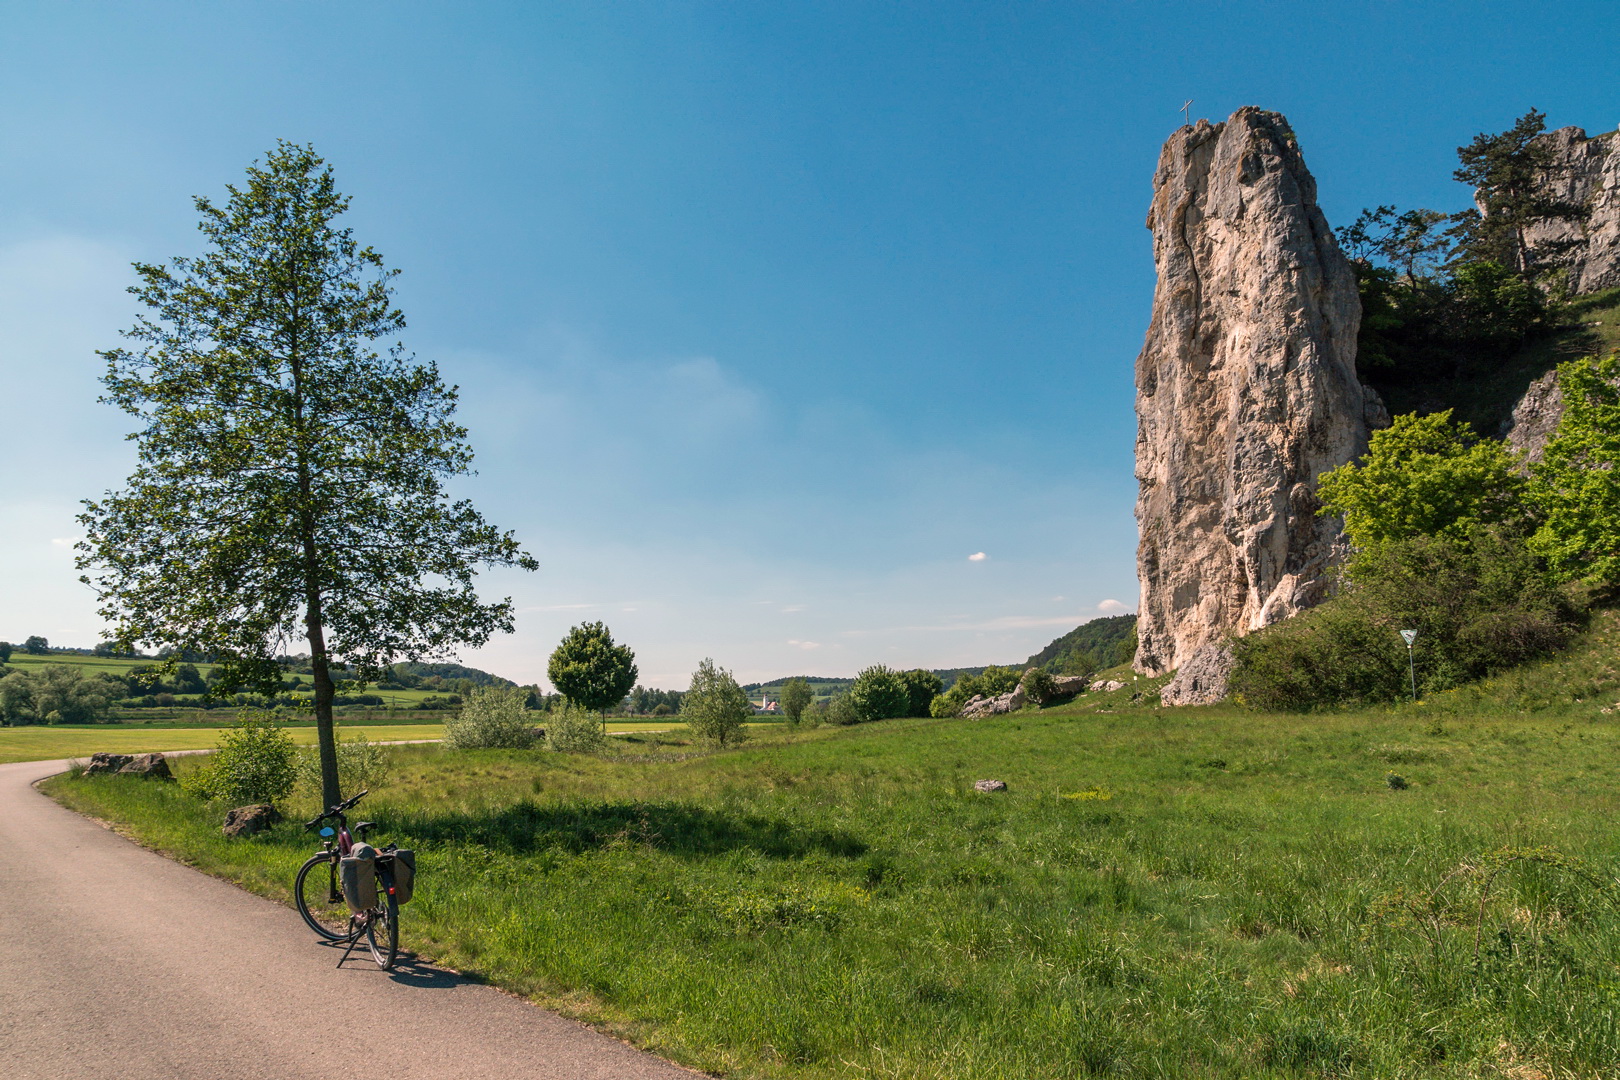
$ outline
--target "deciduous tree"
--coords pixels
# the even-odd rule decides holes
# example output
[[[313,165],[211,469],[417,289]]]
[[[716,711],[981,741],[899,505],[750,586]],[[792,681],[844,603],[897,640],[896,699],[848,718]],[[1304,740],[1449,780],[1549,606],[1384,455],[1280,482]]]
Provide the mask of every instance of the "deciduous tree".
[[[746,738],[744,723],[754,714],[749,700],[730,672],[717,666],[712,659],[705,658],[693,675],[690,688],[682,698],[680,715],[694,734],[722,745],[739,742]]]
[[[200,256],[135,266],[140,283],[129,290],[146,306],[120,348],[106,351],[105,398],[136,418],[137,467],[125,489],[86,503],[79,562],[120,645],[170,645],[177,653],[212,653],[223,687],[274,693],[282,681],[277,659],[297,637],[308,641],[325,802],[341,799],[333,729],[334,672],[351,671],[368,680],[397,659],[432,659],[512,629],[512,602],[483,603],[472,585],[478,566],[536,566],[512,536],[486,523],[469,502],[448,499],[442,481],[469,472],[472,455],[454,415],[457,396],[431,363],[419,363],[390,339],[404,328],[382,257],[338,223],[350,200],[336,190],[331,169],[310,147],[280,143],[220,205],[196,198],[206,249]]]
[[[634,684],[637,674],[633,651],[627,646],[616,645],[608,629],[601,621],[574,626],[549,658],[547,674],[554,687],[574,704],[585,709],[601,712],[623,700]]]

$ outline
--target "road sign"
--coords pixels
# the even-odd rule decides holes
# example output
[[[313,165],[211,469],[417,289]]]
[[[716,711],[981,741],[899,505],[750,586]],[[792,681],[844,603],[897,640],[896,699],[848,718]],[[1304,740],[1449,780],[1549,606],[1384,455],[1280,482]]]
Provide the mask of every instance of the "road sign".
[[[1399,634],[1410,648],[1413,645],[1418,632],[1416,629],[1402,629]]]

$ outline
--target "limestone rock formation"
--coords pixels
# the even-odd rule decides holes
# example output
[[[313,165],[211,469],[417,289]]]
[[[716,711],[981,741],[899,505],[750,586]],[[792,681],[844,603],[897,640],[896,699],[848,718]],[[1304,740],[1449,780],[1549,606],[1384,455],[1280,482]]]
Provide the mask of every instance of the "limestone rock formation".
[[[1202,121],[1174,132],[1160,154],[1149,218],[1158,273],[1152,319],[1137,365],[1139,575],[1141,583],[1136,669],[1151,675],[1178,667],[1207,645],[1279,621],[1322,598],[1322,573],[1341,553],[1339,524],[1317,516],[1316,477],[1366,451],[1368,417],[1380,414],[1356,377],[1354,359],[1361,310],[1353,274],[1316,202],[1316,187],[1284,116],[1247,106],[1219,125]]]
[[[1539,136],[1538,142],[1552,151],[1553,163],[1542,190],[1558,202],[1588,209],[1585,221],[1553,220],[1527,229],[1524,239],[1530,248],[1557,253],[1551,257],[1567,267],[1569,290],[1584,295],[1620,285],[1620,131],[1589,138],[1580,127],[1567,127]]]
[[[1563,411],[1563,398],[1556,371],[1549,371],[1532,382],[1515,406],[1503,429],[1503,437],[1509,447],[1524,452],[1531,462],[1539,461],[1547,444],[1555,432]]]
[[[1229,677],[1234,665],[1234,657],[1224,641],[1204,646],[1178,666],[1175,676],[1161,689],[1160,700],[1165,705],[1202,705],[1215,703],[1226,696]]]

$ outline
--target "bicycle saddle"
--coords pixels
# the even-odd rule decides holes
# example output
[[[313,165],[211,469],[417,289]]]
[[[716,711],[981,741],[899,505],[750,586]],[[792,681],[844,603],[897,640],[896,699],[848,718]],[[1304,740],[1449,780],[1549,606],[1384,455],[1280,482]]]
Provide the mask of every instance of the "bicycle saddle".
[[[379,823],[372,821],[364,821],[356,824],[353,829],[353,833],[357,836],[363,834],[365,831],[375,827]]]

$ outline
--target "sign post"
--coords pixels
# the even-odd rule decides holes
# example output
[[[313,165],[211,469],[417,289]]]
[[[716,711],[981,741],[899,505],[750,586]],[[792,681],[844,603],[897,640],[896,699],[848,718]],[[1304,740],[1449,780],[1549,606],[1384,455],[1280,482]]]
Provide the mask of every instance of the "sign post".
[[[1417,698],[1415,682],[1415,663],[1413,659],[1413,647],[1418,631],[1414,629],[1401,629],[1400,634],[1408,649],[1409,657],[1409,675],[1413,702],[1416,702]]]

